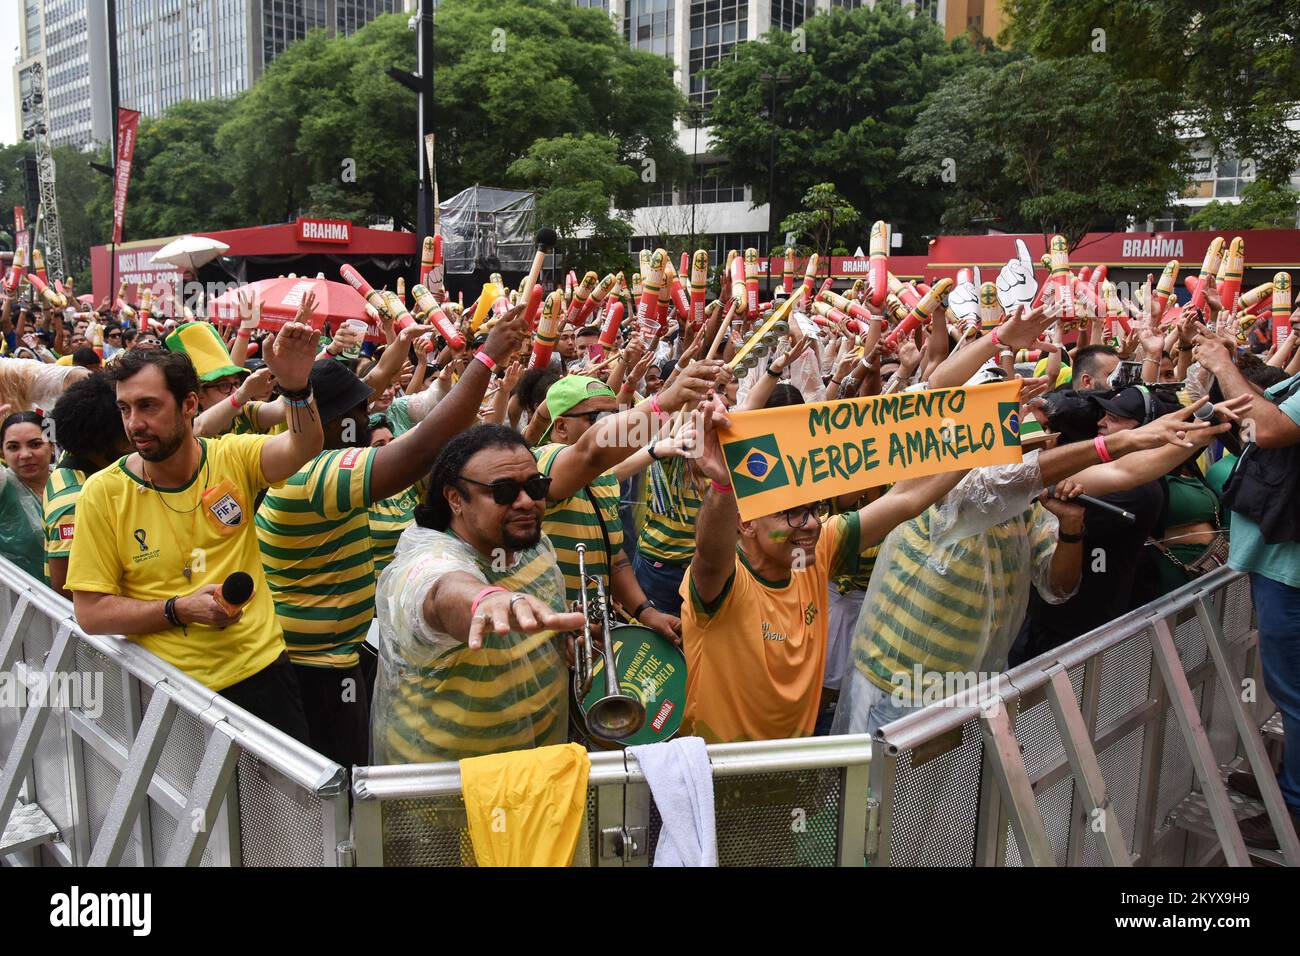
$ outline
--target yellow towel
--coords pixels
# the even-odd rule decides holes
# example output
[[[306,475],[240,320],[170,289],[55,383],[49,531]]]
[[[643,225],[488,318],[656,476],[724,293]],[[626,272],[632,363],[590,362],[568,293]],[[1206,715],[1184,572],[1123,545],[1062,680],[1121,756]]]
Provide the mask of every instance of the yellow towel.
[[[470,834],[478,866],[568,866],[572,862],[582,826],[590,762],[586,749],[573,743],[464,759],[460,761],[462,787]]]

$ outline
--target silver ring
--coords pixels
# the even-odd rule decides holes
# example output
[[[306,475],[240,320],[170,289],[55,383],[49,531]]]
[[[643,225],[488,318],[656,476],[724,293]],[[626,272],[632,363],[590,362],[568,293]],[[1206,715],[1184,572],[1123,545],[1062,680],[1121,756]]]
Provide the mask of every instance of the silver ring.
[[[514,603],[518,601],[526,600],[526,596],[522,594],[516,594],[509,600],[508,605],[509,607],[513,607]]]
[[[485,612],[476,615],[477,620],[482,621],[487,621],[490,619],[490,615]]]

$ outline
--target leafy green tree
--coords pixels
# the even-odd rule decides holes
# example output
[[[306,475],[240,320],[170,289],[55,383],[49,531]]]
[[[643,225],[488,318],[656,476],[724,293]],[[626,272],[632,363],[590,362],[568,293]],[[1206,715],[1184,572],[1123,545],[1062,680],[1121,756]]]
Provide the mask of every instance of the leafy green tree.
[[[1143,0],[1005,0],[1009,22],[1002,38],[1039,57],[1061,58],[1091,55],[1108,60],[1116,72],[1130,78],[1152,78],[1177,97],[1177,112],[1210,135],[1217,145],[1229,148],[1238,156],[1255,158],[1262,175],[1281,182],[1294,171],[1300,148],[1300,132],[1285,125],[1300,97],[1300,2],[1293,0]],[[1161,119],[1164,124],[1175,123],[1174,110]]]
[[[536,140],[526,154],[511,164],[507,172],[510,178],[521,185],[537,191],[536,220],[555,229],[561,237],[557,252],[564,269],[605,271],[625,267],[627,260],[627,243],[633,232],[625,215],[611,210],[611,198],[632,188],[639,179],[636,171],[619,161],[619,144],[610,138],[588,133]]]
[[[963,39],[948,45],[939,26],[890,0],[882,0],[872,8],[837,10],[805,20],[801,44],[785,33],[768,33],[766,41],[739,44],[734,61],[725,61],[712,71],[711,80],[718,91],[711,117],[714,145],[727,156],[732,174],[753,186],[754,203],[767,202],[772,140],[775,136],[774,221],[798,205],[800,197],[816,183],[831,183],[870,220],[887,219],[904,238],[906,251],[924,252],[924,233],[934,233],[942,208],[939,196],[900,177],[899,154],[930,93],[965,65],[980,58]],[[771,114],[774,86],[777,110]],[[1003,54],[987,54],[1000,62]]]
[[[832,183],[820,183],[811,187],[802,198],[802,210],[789,215],[779,224],[782,231],[807,239],[813,251],[817,252],[824,263],[829,267],[828,257],[832,254],[836,239],[845,236],[848,230],[860,221],[861,215],[843,196],[839,194]]]
[[[1199,210],[1187,220],[1191,227],[1198,230],[1295,229],[1297,224],[1297,210],[1300,205],[1300,192],[1286,184],[1279,184],[1265,180],[1256,180],[1245,187],[1238,203],[1211,202]]]
[[[1073,249],[1086,232],[1101,227],[1122,228],[1129,218],[1148,219],[1168,207],[1184,188],[1190,171],[1186,148],[1167,119],[1177,103],[1156,81],[1118,78],[1105,58],[1084,56],[1058,62],[1020,58],[999,68],[978,65],[947,81],[919,117],[901,157],[911,181],[932,191],[944,203],[943,224],[948,231],[962,232],[996,223],[1000,230],[1064,234]]]
[[[89,246],[103,241],[108,234],[111,223],[106,226],[93,216],[92,204],[104,177],[90,168],[88,162],[95,157],[71,147],[56,147],[53,152],[56,172],[56,188],[65,255],[65,269],[70,274],[83,279],[89,272]],[[21,142],[0,148],[0,240],[6,250],[14,248],[13,223],[13,208],[23,205],[29,229],[35,223],[36,211],[28,202],[22,165],[24,158],[36,155],[32,142]]]

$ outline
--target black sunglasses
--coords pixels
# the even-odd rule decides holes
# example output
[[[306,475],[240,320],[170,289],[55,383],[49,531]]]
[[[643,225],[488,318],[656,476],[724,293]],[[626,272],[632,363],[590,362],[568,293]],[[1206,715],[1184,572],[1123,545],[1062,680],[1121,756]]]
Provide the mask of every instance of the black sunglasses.
[[[495,503],[505,507],[516,501],[521,489],[534,501],[541,501],[546,499],[552,480],[551,478],[539,474],[523,481],[507,478],[498,479],[491,482],[484,482],[458,475],[457,479],[489,489]]]

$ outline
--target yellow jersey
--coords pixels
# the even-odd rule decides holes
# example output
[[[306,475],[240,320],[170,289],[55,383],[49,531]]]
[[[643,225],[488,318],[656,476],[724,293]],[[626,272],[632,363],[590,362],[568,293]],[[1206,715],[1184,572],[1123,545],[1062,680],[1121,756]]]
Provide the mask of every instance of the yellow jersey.
[[[117,595],[144,601],[164,601],[174,596],[185,596],[208,584],[220,585],[236,570],[253,576],[254,592],[238,622],[221,630],[196,623],[129,638],[217,692],[249,677],[271,664],[286,649],[268,585],[262,569],[252,510],[254,499],[267,485],[260,463],[265,436],[227,436],[217,439],[199,439],[202,451],[199,467],[192,479],[180,488],[153,487],[126,468],[126,457],[86,479],[77,503],[75,537],[71,545],[66,589]]]

